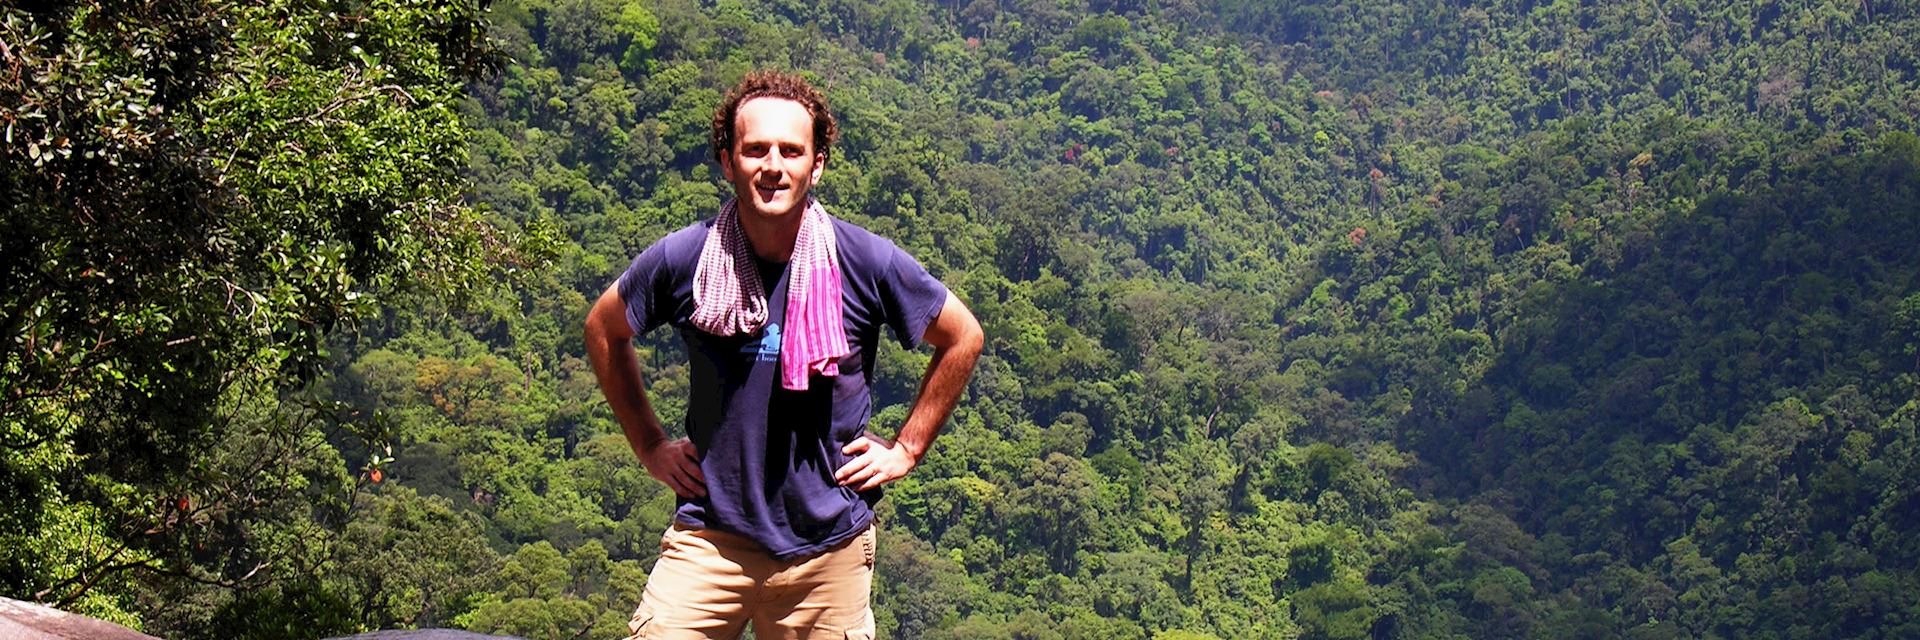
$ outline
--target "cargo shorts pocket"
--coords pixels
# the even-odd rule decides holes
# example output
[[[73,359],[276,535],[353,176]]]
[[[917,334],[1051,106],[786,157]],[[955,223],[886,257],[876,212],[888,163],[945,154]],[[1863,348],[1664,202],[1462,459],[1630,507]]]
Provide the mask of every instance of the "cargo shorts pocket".
[[[846,631],[845,636],[846,640],[874,640],[876,636],[876,624],[871,607],[868,607],[863,614],[861,622]]]
[[[870,571],[874,569],[875,561],[877,534],[871,525],[867,530],[862,533],[860,537],[863,549],[863,562],[866,568]]]
[[[625,640],[649,640],[654,637],[653,621],[655,616],[650,606],[643,602],[635,611],[629,622],[629,629],[632,635],[628,636]]]

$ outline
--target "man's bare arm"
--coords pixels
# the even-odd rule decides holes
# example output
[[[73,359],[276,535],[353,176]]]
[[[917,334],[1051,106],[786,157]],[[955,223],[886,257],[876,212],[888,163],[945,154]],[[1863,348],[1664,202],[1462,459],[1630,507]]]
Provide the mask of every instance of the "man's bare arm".
[[[683,498],[696,498],[705,495],[704,479],[696,449],[687,439],[669,440],[645,393],[640,366],[631,342],[634,335],[627,322],[625,305],[616,285],[608,288],[590,309],[585,325],[585,346],[599,384],[631,447],[649,473]]]
[[[922,338],[936,349],[922,379],[918,395],[907,420],[892,444],[861,437],[842,449],[845,454],[857,456],[836,471],[836,481],[861,491],[884,485],[906,475],[922,460],[954,407],[972,373],[984,343],[984,336],[977,319],[950,291],[942,309]]]

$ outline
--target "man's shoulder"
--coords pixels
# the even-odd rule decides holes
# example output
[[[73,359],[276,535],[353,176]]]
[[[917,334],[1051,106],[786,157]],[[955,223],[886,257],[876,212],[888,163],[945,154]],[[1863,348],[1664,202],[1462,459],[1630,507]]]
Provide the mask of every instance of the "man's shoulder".
[[[709,231],[713,224],[712,218],[697,221],[662,237],[649,246],[648,251],[659,251],[663,262],[671,265],[690,261],[697,261],[700,252],[703,248]]]
[[[661,238],[658,243],[692,244],[698,246],[704,243],[705,237],[716,222],[715,218],[710,217],[697,220]]]
[[[866,267],[885,267],[890,266],[895,255],[902,251],[894,241],[841,218],[834,217],[835,240],[843,263],[851,270]]]

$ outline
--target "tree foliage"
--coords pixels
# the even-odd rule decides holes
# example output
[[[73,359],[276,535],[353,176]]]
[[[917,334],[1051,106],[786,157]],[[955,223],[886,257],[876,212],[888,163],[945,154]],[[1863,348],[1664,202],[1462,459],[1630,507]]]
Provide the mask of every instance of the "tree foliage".
[[[236,629],[237,613],[280,601],[318,622],[359,628],[448,625],[538,638],[620,634],[674,502],[637,466],[600,398],[578,337],[584,309],[643,246],[711,214],[725,192],[705,155],[705,123],[721,92],[750,68],[792,68],[818,81],[846,132],[819,188],[829,211],[897,240],[971,305],[987,330],[987,352],[954,420],[915,474],[888,488],[875,599],[882,631],[895,638],[1904,637],[1916,634],[1920,202],[1912,46],[1920,17],[1911,7],[1761,2],[692,2],[682,0],[503,1],[488,14],[489,32],[513,63],[464,87],[380,92],[328,113],[348,122],[324,126],[299,119],[391,64],[392,80],[452,79],[469,66],[445,35],[473,13],[406,12],[381,42],[430,42],[445,58],[379,44],[374,26],[310,13],[262,26],[248,42],[311,42],[311,51],[276,63],[307,82],[221,94],[214,79],[160,113],[229,95],[224,118],[172,120],[173,138],[240,152],[180,171],[202,200],[300,213],[290,265],[328,248],[347,280],[295,279],[264,306],[317,321],[236,346],[276,379],[308,371],[314,418],[360,416],[273,472],[325,516],[271,510],[249,515],[259,531],[295,531],[308,516],[338,540],[299,548],[320,582],[274,582],[272,587],[163,591],[152,584],[94,590],[148,596],[120,607],[163,630]],[[523,259],[501,286],[470,289],[460,300],[362,296],[420,280],[464,121],[467,199]],[[656,407],[677,425],[686,399],[685,357],[673,335],[637,341]],[[105,392],[35,399],[9,411],[8,438],[75,431]],[[874,429],[896,428],[925,365],[925,354],[887,349],[877,372]],[[64,146],[10,147],[7,198],[71,196],[54,177]],[[23,544],[107,518],[37,488],[7,517],[38,519]],[[90,458],[70,445],[17,448],[6,459],[16,475],[58,488]],[[92,13],[7,15],[20,32],[109,35]],[[34,203],[49,215],[9,218],[7,261],[79,208]],[[206,274],[254,272],[237,266],[170,270],[141,280],[225,302]],[[141,43],[241,28],[182,18],[131,31]],[[47,369],[103,381],[144,361],[102,356],[110,369]],[[36,380],[38,356],[11,356],[7,382]],[[118,330],[162,345],[194,331]],[[280,407],[258,392],[210,407]],[[8,75],[18,96],[58,92]],[[406,162],[379,154],[439,140]],[[119,129],[61,129],[71,142]],[[374,485],[358,474],[372,463],[389,474]]]
[[[130,621],[139,579],[237,585],[278,564],[277,575],[306,579],[300,597],[323,603],[331,597],[300,571],[318,571],[305,526],[335,527],[354,486],[326,434],[340,429],[329,408],[280,393],[298,389],[322,369],[326,333],[378,308],[379,299],[409,290],[460,287],[485,270],[482,248],[502,241],[459,197],[466,128],[455,109],[463,80],[490,62],[475,7],[388,2],[357,4],[348,11],[316,11],[309,3],[180,1],[145,3],[58,3],[0,10],[0,123],[7,141],[0,153],[0,279],[6,283],[0,306],[0,447],[0,485],[7,487],[0,527],[0,581],[7,593]]]

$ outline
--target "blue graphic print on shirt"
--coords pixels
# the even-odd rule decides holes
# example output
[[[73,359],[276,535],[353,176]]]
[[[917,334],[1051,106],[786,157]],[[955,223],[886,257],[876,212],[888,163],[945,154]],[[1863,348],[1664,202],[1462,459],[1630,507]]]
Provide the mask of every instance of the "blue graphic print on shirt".
[[[779,324],[769,322],[756,341],[748,343],[742,347],[741,352],[755,354],[757,362],[778,362],[782,346],[782,336]]]

